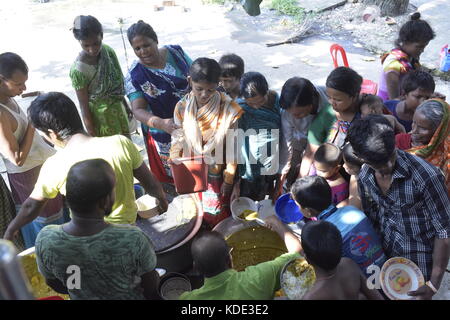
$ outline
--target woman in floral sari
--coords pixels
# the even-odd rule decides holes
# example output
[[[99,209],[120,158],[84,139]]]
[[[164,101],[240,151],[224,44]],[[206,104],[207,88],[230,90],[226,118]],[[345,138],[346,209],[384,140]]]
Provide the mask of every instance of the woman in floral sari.
[[[74,36],[80,43],[83,50],[80,54],[71,68],[70,77],[78,98],[83,118],[84,123],[89,134],[93,136],[109,136],[117,134],[122,134],[129,137],[129,126],[124,97],[125,92],[124,88],[123,75],[116,55],[113,49],[102,43],[103,34],[102,27],[96,18],[89,16],[79,16],[75,19],[73,31]]]
[[[450,163],[449,159],[450,155],[450,107],[445,101],[438,99],[433,99],[423,102],[416,110],[413,119],[413,128],[411,133],[401,134],[396,135],[396,147],[418,156],[426,160],[430,163],[441,169],[445,177],[448,190],[450,187]]]
[[[141,122],[151,170],[161,183],[173,183],[170,167],[168,162],[171,140],[171,134],[176,128],[173,120],[175,104],[188,92],[188,83],[187,78],[192,61],[184,52],[180,46],[172,45],[158,47],[158,38],[152,27],[143,21],[138,21],[129,28],[127,32],[128,39],[139,60],[132,65],[125,81],[126,90],[135,118]]]
[[[209,163],[208,182],[208,190],[202,193],[202,198],[204,214],[204,220],[212,227],[230,215],[229,203],[237,165],[235,158],[229,159],[226,149],[227,144],[225,140],[229,129],[236,128],[237,122],[243,111],[238,104],[225,94],[217,91],[221,70],[220,66],[215,60],[206,58],[199,58],[191,65],[189,79],[192,89],[175,107],[174,116],[174,122],[179,128],[172,133],[172,146],[169,158],[174,159],[182,156],[203,155]]]

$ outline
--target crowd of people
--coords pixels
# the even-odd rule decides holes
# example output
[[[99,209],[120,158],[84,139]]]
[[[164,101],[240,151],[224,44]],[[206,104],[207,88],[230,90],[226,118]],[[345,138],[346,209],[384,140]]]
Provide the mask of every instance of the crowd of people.
[[[76,16],[72,31],[82,50],[70,70],[70,78],[78,99],[80,113],[72,100],[59,91],[41,94],[34,99],[25,114],[14,99],[26,90],[28,67],[19,55],[9,52],[0,54],[0,151],[6,166],[10,189],[0,180],[0,235],[22,249],[35,246],[39,269],[52,288],[75,299],[158,299],[157,256],[148,237],[135,225],[137,217],[134,183],[135,178],[148,194],[158,199],[161,213],[169,208],[165,190],[174,183],[170,164],[178,158],[204,154],[215,160],[208,165],[208,185],[201,195],[205,230],[191,243],[194,268],[206,278],[202,287],[182,295],[179,299],[271,299],[280,287],[280,271],[287,262],[302,255],[315,268],[316,282],[304,299],[383,299],[383,294],[367,287],[368,266],[375,265],[381,267],[388,258],[400,256],[412,260],[422,272],[427,283],[408,294],[419,299],[431,299],[440,287],[450,256],[450,167],[449,106],[442,95],[434,92],[435,84],[432,76],[420,68],[419,57],[435,32],[416,12],[401,29],[395,48],[383,57],[378,95],[361,94],[362,77],[352,68],[339,67],[330,72],[323,87],[301,77],[288,78],[279,94],[271,89],[264,75],[255,71],[245,72],[244,60],[236,54],[226,54],[218,61],[203,56],[193,61],[179,45],[160,45],[153,27],[141,20],[129,27],[127,36],[137,58],[124,78],[114,50],[103,42],[103,25],[93,16]],[[289,193],[307,220],[300,237],[273,215],[264,222],[285,241],[289,253],[239,272],[233,270],[230,249],[222,235],[211,229],[230,215],[230,202],[243,196],[258,201],[268,198],[275,202],[283,193]],[[133,116],[140,122],[149,162],[148,167],[130,137],[129,120]],[[68,265],[80,265],[84,284],[82,289],[66,287]],[[249,133],[235,139],[228,143],[229,131]]]

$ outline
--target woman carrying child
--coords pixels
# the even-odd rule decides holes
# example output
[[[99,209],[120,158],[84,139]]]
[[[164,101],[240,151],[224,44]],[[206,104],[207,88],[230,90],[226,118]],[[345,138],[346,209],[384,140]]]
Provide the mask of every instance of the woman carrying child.
[[[70,70],[70,77],[78,99],[84,123],[88,133],[92,136],[109,136],[117,134],[121,134],[129,137],[129,123],[126,111],[126,102],[124,98],[125,91],[122,71],[116,55],[113,49],[102,42],[103,38],[103,31],[102,26],[98,20],[94,17],[81,15],[76,17],[74,21],[73,34],[75,38],[80,43],[82,50]]]
[[[14,53],[7,52],[0,55],[0,153],[3,158],[8,175],[8,179],[11,187],[12,197],[17,207],[21,205],[30,195],[38,178],[42,165],[48,157],[54,154],[55,150],[44,141],[32,125],[13,97],[21,95],[26,89],[25,83],[28,79],[28,67],[21,57]],[[48,201],[39,217],[21,229],[26,248],[34,246],[37,234],[46,224],[64,224],[62,205],[63,207],[62,197],[58,196],[54,199]]]
[[[400,30],[398,39],[396,41],[396,47],[388,53],[383,56],[381,60],[382,64],[382,70],[379,83],[379,89],[377,95],[381,97],[383,101],[395,99],[399,98],[401,94],[400,89],[400,85],[403,77],[409,72],[413,70],[418,70],[420,67],[419,59],[425,48],[428,44],[435,36],[434,32],[430,26],[426,21],[420,19],[421,16],[419,12],[412,14],[410,20],[403,25]]]
[[[267,81],[261,73],[255,72],[247,72],[242,76],[240,85],[241,97],[238,102],[245,112],[239,120],[238,126],[243,132],[245,137],[241,144],[241,148],[240,152],[241,160],[238,165],[240,181],[235,186],[233,193],[232,199],[240,196],[250,198],[255,201],[263,200],[267,194],[274,202],[279,183],[279,162],[278,155],[281,120],[279,101],[278,93],[269,89]]]
[[[225,140],[228,130],[236,128],[237,122],[243,111],[240,106],[227,95],[217,91],[221,72],[221,68],[215,60],[206,58],[199,58],[192,63],[188,79],[192,90],[177,103],[174,113],[174,124],[180,128],[173,131],[172,136],[172,146],[170,152],[170,158],[175,159],[183,156],[204,155],[215,161],[209,165],[208,180],[208,190],[202,193],[204,220],[212,227],[230,215],[229,205],[237,164],[235,160],[228,162],[228,157],[222,156],[227,154]]]

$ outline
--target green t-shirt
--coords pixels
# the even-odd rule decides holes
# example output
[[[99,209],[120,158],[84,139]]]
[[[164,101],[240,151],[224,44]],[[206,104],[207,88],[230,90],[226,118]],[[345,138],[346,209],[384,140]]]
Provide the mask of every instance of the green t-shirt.
[[[184,293],[180,296],[180,300],[269,300],[273,299],[275,291],[280,288],[280,274],[282,269],[287,262],[301,256],[297,253],[286,253],[271,261],[261,263],[255,266],[247,267],[243,272],[238,272],[233,269],[229,269],[212,278],[206,278],[204,284],[201,288],[188,292]]]
[[[150,241],[138,227],[112,225],[92,236],[78,237],[67,234],[60,225],[49,225],[41,230],[36,240],[36,254],[39,271],[48,279],[57,279],[66,285],[69,276],[76,275],[73,271],[68,272],[68,267],[74,265],[79,267],[80,273],[80,289],[68,289],[71,299],[108,299],[112,300],[133,299],[145,299],[140,284],[140,276],[153,270],[156,265],[156,256]],[[76,283],[70,279],[69,283]]]
[[[327,141],[334,124],[337,120],[335,113],[331,105],[329,103],[326,107],[322,108],[316,117],[311,124],[308,131],[308,143],[315,145],[319,145]]]
[[[89,141],[76,146],[68,147],[61,150],[46,160],[42,167],[33,191],[30,197],[36,199],[42,198],[51,199],[55,198],[60,193],[65,195],[66,191],[65,188],[67,175],[72,165],[81,161],[92,159],[103,159],[111,165],[116,175],[115,201],[112,208],[112,213],[104,219],[110,223],[123,224],[131,224],[135,223],[137,216],[137,207],[135,203],[135,198],[133,182],[134,182],[133,171],[142,165],[143,160],[139,152],[130,139],[120,135],[93,138]]]

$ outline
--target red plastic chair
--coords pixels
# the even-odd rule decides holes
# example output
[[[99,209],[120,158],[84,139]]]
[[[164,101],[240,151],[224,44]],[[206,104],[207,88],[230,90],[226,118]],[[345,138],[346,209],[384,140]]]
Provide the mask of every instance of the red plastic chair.
[[[335,69],[339,66],[338,59],[338,52],[341,56],[341,58],[343,63],[345,67],[349,67],[348,60],[346,54],[346,53],[343,47],[337,44],[333,44],[330,48],[330,51],[334,66]],[[368,79],[363,79],[363,82],[361,86],[361,93],[364,93],[376,95],[378,87],[377,83],[372,81]]]

